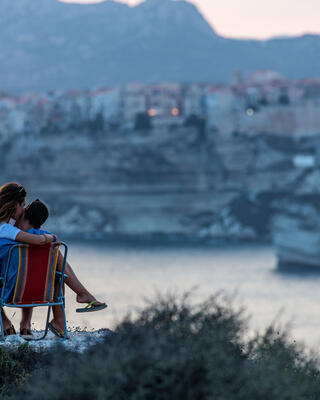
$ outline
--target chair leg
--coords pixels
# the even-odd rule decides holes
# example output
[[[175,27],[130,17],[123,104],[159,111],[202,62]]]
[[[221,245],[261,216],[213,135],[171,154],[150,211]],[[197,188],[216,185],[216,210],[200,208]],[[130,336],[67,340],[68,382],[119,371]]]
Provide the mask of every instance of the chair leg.
[[[48,308],[48,310],[46,322],[45,330],[43,338],[46,337],[46,336],[48,332],[48,326],[50,317],[51,307],[50,305]]]
[[[34,339],[32,340],[41,340],[45,338],[48,332],[48,327],[50,315],[51,310],[51,306],[48,306],[48,311],[46,321],[45,329],[44,333],[40,338]]]
[[[2,313],[3,307],[0,307],[0,317],[1,333],[1,340],[4,341],[5,341],[4,330],[2,317]]]

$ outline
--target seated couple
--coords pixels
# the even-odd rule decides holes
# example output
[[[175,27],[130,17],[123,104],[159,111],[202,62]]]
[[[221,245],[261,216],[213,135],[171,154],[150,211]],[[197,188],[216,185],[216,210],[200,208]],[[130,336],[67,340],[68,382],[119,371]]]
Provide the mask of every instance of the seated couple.
[[[46,231],[40,230],[41,225],[45,222],[49,215],[48,209],[45,204],[38,200],[34,201],[24,209],[26,193],[25,189],[20,185],[16,183],[8,183],[0,188],[0,259],[3,255],[1,249],[4,243],[10,240],[14,243],[21,242],[37,245],[41,245],[55,241],[57,237]],[[107,305],[96,300],[94,296],[88,291],[78,279],[68,262],[66,262],[65,273],[68,277],[63,281],[77,294],[77,303],[87,303],[87,307],[77,309],[77,312],[97,311],[106,308]],[[49,325],[49,329],[57,336],[61,338],[64,336],[64,327],[62,310],[60,306],[52,307],[53,311],[53,318]],[[31,326],[32,308],[22,308],[22,318],[20,324],[20,335],[27,340],[33,339],[33,335],[31,331]],[[15,329],[3,310],[2,311],[2,317],[5,335],[9,335],[16,334]],[[60,253],[58,258],[57,269],[61,269],[63,261],[63,255]],[[16,222],[14,227],[9,222],[12,217]],[[9,297],[13,294],[8,292],[5,296]]]

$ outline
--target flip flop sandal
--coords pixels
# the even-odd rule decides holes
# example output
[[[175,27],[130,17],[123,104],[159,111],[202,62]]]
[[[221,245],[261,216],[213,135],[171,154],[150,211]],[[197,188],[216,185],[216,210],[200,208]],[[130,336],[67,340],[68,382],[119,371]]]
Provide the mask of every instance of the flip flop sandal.
[[[61,339],[64,339],[65,335],[64,331],[60,331],[54,327],[50,322],[48,325],[48,328],[53,334]],[[67,336],[67,339],[69,339],[69,336]]]
[[[29,341],[29,340],[33,340],[34,338],[34,336],[31,330],[26,328],[24,328],[20,330],[20,337],[21,337],[26,340]]]
[[[8,328],[4,331],[4,336],[8,336],[15,335],[16,333],[14,326],[12,326]]]
[[[98,302],[95,300],[87,304],[88,305],[83,308],[80,308],[76,309],[77,314],[78,313],[93,312],[102,310],[108,307],[105,303],[104,303],[100,305],[94,306],[94,303]]]

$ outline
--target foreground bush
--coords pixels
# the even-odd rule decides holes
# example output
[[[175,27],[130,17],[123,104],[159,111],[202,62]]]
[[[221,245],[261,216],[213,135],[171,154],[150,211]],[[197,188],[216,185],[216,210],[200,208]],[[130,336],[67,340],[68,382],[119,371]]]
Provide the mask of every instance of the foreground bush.
[[[78,399],[125,400],[129,399],[176,400],[218,399],[223,400],[285,400],[320,399],[320,380],[316,360],[306,355],[288,340],[285,334],[280,334],[270,327],[264,335],[258,336],[248,343],[243,340],[245,325],[240,313],[233,311],[230,305],[218,299],[211,299],[199,306],[191,306],[186,299],[179,301],[172,298],[158,300],[144,309],[135,320],[128,318],[117,327],[115,334],[106,338],[105,343],[94,346],[84,354],[67,353],[63,349],[57,350],[42,358],[38,364],[34,364],[34,371],[30,377],[24,374],[19,388],[9,393],[11,399],[49,400]]]
[[[4,398],[4,396],[14,392],[19,385],[23,384],[33,371],[45,364],[49,361],[45,361],[51,359],[51,354],[41,351],[34,351],[29,348],[28,343],[27,343],[16,348],[11,349],[9,348],[0,348],[0,399]]]

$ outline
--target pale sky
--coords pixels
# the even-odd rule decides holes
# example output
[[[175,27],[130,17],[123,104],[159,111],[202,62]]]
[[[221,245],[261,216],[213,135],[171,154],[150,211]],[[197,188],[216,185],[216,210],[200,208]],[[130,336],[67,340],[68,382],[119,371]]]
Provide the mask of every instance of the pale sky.
[[[193,0],[189,1],[196,5],[205,17],[219,34],[226,37],[249,38],[260,38],[262,39],[274,36],[291,35],[299,35],[305,33],[316,33],[320,34],[320,0]],[[96,3],[100,0],[63,0],[61,1],[80,3]],[[141,0],[123,0],[122,2],[132,5],[142,2]]]

